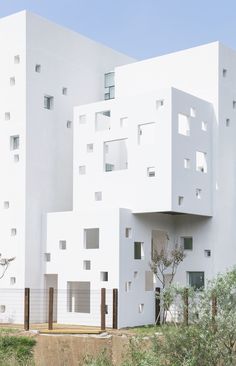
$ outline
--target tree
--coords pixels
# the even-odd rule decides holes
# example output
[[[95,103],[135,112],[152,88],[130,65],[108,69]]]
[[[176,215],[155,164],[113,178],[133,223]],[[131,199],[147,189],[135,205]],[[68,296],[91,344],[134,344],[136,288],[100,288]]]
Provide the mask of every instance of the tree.
[[[14,258],[16,257],[7,258],[9,259],[5,258],[2,258],[2,254],[0,252],[0,265],[2,268],[2,273],[0,274],[0,278],[1,280],[4,276],[9,266],[10,262],[11,262],[16,259]]]

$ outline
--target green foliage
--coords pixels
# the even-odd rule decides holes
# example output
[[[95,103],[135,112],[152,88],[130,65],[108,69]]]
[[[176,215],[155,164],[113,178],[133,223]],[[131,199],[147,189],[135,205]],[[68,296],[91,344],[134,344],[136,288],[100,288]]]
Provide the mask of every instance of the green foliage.
[[[112,363],[106,349],[105,349],[96,357],[94,357],[90,355],[86,355],[83,359],[82,363],[80,363],[80,366],[112,366]]]
[[[28,337],[16,336],[0,335],[0,366],[25,365],[23,366],[29,365],[33,365],[33,348],[36,343],[34,339]]]

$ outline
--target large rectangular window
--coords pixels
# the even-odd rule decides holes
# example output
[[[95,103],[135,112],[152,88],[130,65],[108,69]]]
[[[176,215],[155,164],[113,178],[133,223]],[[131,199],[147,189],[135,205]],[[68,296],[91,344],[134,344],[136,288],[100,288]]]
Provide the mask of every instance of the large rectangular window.
[[[99,248],[99,228],[90,228],[88,229],[84,229],[84,245],[85,249],[95,249]]]
[[[142,242],[134,242],[134,259],[136,259],[140,260],[144,258],[144,243]]]
[[[127,143],[127,139],[119,139],[121,140],[116,140],[104,142],[104,170],[107,172],[126,169],[128,168],[128,160]]]
[[[111,114],[110,110],[105,111],[97,112],[95,115],[95,129],[96,131],[100,131],[109,130],[110,128],[110,122]]]
[[[188,279],[189,285],[195,289],[200,289],[204,287],[205,280],[204,277],[204,272],[200,272],[200,271],[198,272],[188,272]]]
[[[72,281],[74,282],[67,282],[67,311],[70,312],[86,313],[90,313],[90,282],[78,282]]]
[[[109,72],[104,75],[104,80],[105,92],[104,99],[107,100],[115,98],[115,73],[113,72]]]

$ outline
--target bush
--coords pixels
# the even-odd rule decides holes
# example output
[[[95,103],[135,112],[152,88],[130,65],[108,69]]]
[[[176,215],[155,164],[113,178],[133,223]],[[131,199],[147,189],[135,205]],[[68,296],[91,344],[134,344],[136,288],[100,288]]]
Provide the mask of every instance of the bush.
[[[3,366],[22,365],[26,366],[29,365],[33,365],[33,348],[36,342],[34,339],[28,337],[16,336],[10,336],[0,336],[0,365]]]

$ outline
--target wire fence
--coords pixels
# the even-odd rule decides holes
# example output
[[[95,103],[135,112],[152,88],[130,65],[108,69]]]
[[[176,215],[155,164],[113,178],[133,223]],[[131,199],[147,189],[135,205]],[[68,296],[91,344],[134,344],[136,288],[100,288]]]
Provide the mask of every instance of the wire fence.
[[[32,324],[37,324],[48,323],[49,329],[52,329],[54,323],[71,325],[90,326],[101,327],[101,329],[112,328],[117,328],[118,308],[118,289],[109,289],[91,290],[87,288],[79,287],[76,283],[72,283],[67,289],[56,289],[52,288],[46,289],[0,289],[0,323],[9,324],[24,324],[24,328],[28,330]]]

